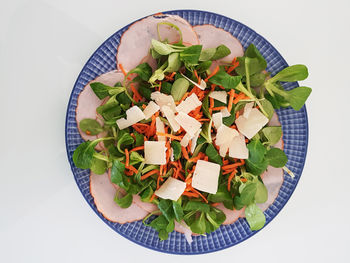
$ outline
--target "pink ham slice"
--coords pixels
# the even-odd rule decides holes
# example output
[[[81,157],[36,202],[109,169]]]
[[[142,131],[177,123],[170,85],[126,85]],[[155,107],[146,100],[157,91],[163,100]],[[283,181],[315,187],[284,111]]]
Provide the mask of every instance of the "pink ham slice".
[[[244,55],[244,50],[239,40],[230,33],[220,28],[210,25],[200,25],[192,27],[197,34],[201,45],[203,45],[203,49],[214,48],[222,44],[226,46],[231,50],[231,54],[223,58],[213,62],[211,69],[212,71],[219,63],[224,61],[227,62],[231,62],[235,57],[239,57]]]
[[[90,191],[93,198],[98,211],[107,219],[113,222],[121,223],[122,224],[139,220],[141,220],[148,215],[148,212],[133,203],[129,208],[121,208],[114,202],[114,198],[117,191],[116,187],[112,185],[109,178],[108,173],[102,175],[98,175],[91,173],[90,180]]]
[[[91,83],[96,82],[100,82],[107,85],[112,86],[116,83],[124,80],[124,75],[119,71],[114,70],[106,73],[99,76],[95,79],[87,84],[79,95],[77,100],[76,115],[76,120],[79,132],[81,136],[84,140],[94,140],[100,137],[99,135],[95,136],[88,135],[80,130],[79,125],[80,121],[86,118],[97,119],[96,107],[97,108],[104,102],[98,98],[93,91],[90,86]],[[96,148],[97,150],[101,150],[101,145],[99,144]],[[101,124],[103,123],[98,119]]]
[[[198,234],[192,233],[191,229],[190,229],[183,220],[181,223],[181,224],[176,221],[175,222],[175,226],[174,230],[185,235],[185,237],[188,243],[191,244],[193,240],[192,239],[192,235],[194,236],[198,236]]]
[[[227,209],[221,202],[216,208],[220,209],[225,215],[226,216],[226,220],[222,223],[225,225],[229,224],[233,224],[238,218],[244,214],[244,209],[238,210],[233,210]]]
[[[132,24],[129,28],[122,36],[117,53],[117,65],[121,64],[126,71],[129,71],[139,65],[141,61],[148,61],[151,65],[150,58],[148,57],[152,39],[158,39],[157,28],[157,24],[160,22],[167,22],[178,26],[182,33],[183,41],[192,45],[199,43],[197,35],[190,24],[182,18],[176,15],[166,15],[160,14],[147,17]],[[168,39],[169,43],[173,43],[179,41],[179,35],[175,29],[165,25],[160,25],[160,35],[164,41],[164,39]]]

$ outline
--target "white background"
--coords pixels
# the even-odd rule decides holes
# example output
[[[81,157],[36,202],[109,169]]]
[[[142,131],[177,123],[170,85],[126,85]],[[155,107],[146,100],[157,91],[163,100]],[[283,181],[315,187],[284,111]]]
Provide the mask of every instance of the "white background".
[[[350,241],[350,215],[349,126],[350,116],[349,93],[350,0],[318,1],[295,0],[291,1],[248,0],[236,1],[191,1],[187,0],[161,1],[111,1],[73,0],[49,1],[42,0],[24,1],[2,0],[0,10],[0,97],[1,135],[0,168],[0,262],[195,262],[350,262],[348,252]],[[188,8],[206,10],[225,15],[244,23],[268,39],[281,53],[289,64],[303,63],[309,67],[310,77],[301,83],[314,89],[307,103],[310,129],[310,138],[306,165],[299,185],[288,203],[278,216],[261,232],[237,246],[215,253],[198,256],[176,256],[159,253],[139,246],[118,235],[100,220],[87,204],[76,185],[66,157],[64,131],[66,108],[73,85],[82,67],[95,49],[108,37],[123,26],[141,17],[164,10]]]

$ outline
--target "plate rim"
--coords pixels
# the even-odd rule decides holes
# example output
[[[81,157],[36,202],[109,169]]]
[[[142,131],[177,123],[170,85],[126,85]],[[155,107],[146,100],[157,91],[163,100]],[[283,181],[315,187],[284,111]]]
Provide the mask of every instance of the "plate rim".
[[[292,196],[300,180],[305,166],[309,144],[309,125],[306,104],[302,107],[300,111],[305,111],[305,125],[306,123],[305,132],[306,135],[305,140],[306,146],[303,155],[303,162],[300,168],[300,176],[292,180],[297,180],[290,193],[281,207],[278,212],[274,212],[274,214],[268,222],[260,230],[252,232],[252,234],[248,235],[237,242],[233,244],[223,245],[222,246],[204,251],[195,251],[181,252],[165,250],[161,250],[155,247],[146,245],[137,240],[132,239],[127,235],[114,229],[111,224],[105,222],[106,218],[101,215],[90,203],[85,196],[78,182],[73,170],[74,162],[70,159],[70,155],[68,147],[68,119],[69,109],[73,99],[74,92],[74,88],[77,84],[82,74],[86,64],[90,62],[99,49],[105,45],[118,31],[122,31],[126,29],[134,23],[152,15],[163,14],[172,14],[176,12],[198,12],[218,16],[232,21],[252,31],[258,35],[267,43],[274,48],[277,54],[284,63],[289,66],[287,62],[274,45],[273,45],[263,36],[248,26],[230,17],[213,12],[199,9],[176,9],[172,10],[163,11],[147,15],[131,22],[113,33],[98,46],[84,64],[74,83],[66,108],[65,129],[65,141],[67,157],[74,179],[84,199],[99,218],[115,232],[128,240],[145,248],[162,253],[177,255],[196,255],[212,253],[225,249],[236,246],[257,234],[273,221],[280,213]],[[300,85],[296,82],[298,87]],[[286,176],[284,171],[284,176]]]

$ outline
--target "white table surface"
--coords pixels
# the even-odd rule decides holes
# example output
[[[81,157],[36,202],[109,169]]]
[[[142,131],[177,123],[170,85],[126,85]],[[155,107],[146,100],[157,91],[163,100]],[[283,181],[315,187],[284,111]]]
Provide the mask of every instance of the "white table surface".
[[[350,242],[349,203],[350,190],[349,115],[350,100],[349,83],[350,1],[307,1],[303,0],[283,1],[255,1],[251,0],[229,1],[182,1],[111,1],[73,0],[51,1],[46,0],[20,1],[2,0],[0,10],[0,41],[1,111],[0,194],[0,262],[195,262],[307,262],[350,262],[348,251]],[[108,37],[121,27],[141,17],[164,10],[189,8],[208,10],[231,17],[249,26],[268,39],[281,53],[289,64],[303,63],[309,66],[310,77],[300,84],[312,87],[313,91],[307,103],[310,129],[310,137],[306,165],[299,185],[288,203],[278,216],[261,232],[237,246],[215,253],[198,256],[178,256],[159,253],[139,246],[120,236],[103,223],[90,208],[79,191],[67,161],[64,137],[64,126],[67,103],[74,83],[82,67],[95,49]]]

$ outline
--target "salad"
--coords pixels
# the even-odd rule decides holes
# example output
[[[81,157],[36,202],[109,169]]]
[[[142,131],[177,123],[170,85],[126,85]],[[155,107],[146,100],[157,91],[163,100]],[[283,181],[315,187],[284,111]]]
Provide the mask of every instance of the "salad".
[[[228,32],[210,25],[192,27],[181,17],[173,15],[164,16],[160,15],[148,17],[133,24],[123,35],[117,53],[117,70],[103,74],[87,85],[79,96],[76,115],[79,131],[84,140],[74,151],[73,160],[76,167],[91,170],[90,190],[97,208],[108,220],[121,223],[143,220],[144,224],[158,231],[160,240],[167,239],[169,233],[175,230],[184,233],[190,242],[192,234],[204,235],[216,230],[223,224],[231,224],[240,217],[245,217],[252,231],[261,229],[265,223],[264,211],[273,203],[283,182],[283,170],[293,177],[293,173],[285,166],[288,160],[283,150],[282,129],[274,109],[291,106],[296,111],[301,109],[311,92],[311,87],[298,87],[292,90],[285,90],[281,83],[305,80],[309,74],[305,65],[296,65],[285,68],[273,76],[267,70],[267,61],[252,43],[244,50],[240,42]]]

